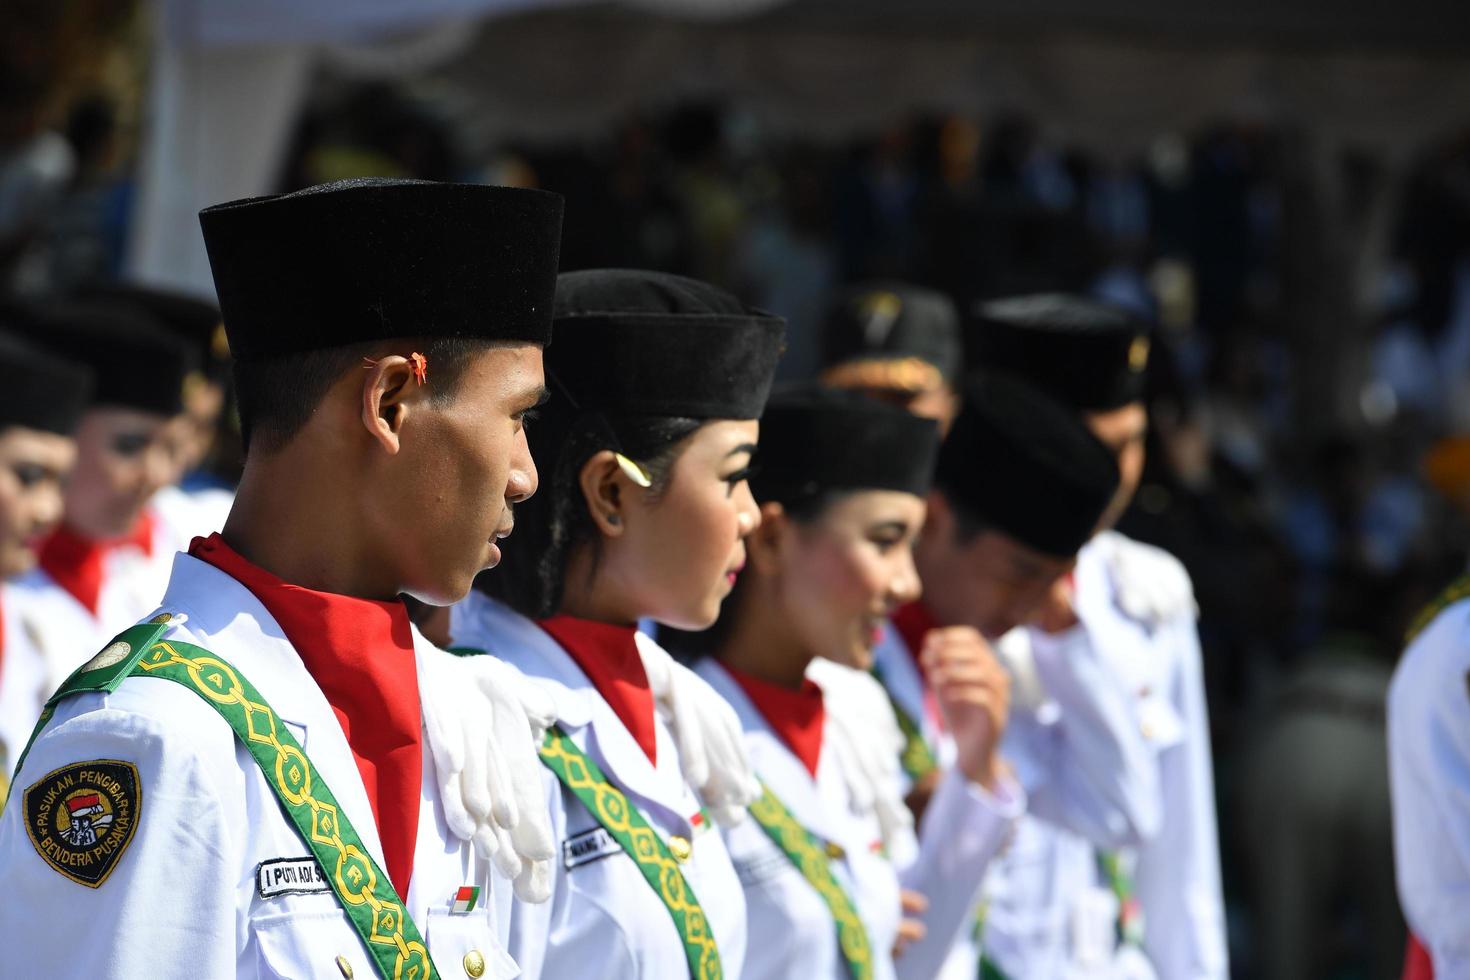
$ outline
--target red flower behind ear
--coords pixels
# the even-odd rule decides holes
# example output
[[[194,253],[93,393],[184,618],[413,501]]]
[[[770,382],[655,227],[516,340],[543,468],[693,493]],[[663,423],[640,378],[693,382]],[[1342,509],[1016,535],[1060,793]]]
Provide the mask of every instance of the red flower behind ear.
[[[427,358],[422,354],[418,352],[412,352],[408,359],[412,367],[416,381],[420,386],[427,382]]]

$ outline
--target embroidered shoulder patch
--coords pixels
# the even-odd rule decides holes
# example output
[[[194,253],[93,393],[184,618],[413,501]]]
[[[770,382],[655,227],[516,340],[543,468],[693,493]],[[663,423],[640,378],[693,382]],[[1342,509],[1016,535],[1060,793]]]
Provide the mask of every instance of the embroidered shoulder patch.
[[[131,763],[115,760],[97,760],[73,764],[50,772],[25,790],[23,805],[27,832],[36,851],[55,871],[80,884],[96,889],[106,880],[132,841],[139,817],[141,802],[137,769]]]

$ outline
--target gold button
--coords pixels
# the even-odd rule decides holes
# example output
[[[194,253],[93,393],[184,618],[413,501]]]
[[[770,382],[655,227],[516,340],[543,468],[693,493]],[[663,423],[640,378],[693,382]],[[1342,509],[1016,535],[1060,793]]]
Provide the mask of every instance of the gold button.
[[[828,842],[825,846],[826,852],[829,858],[834,859],[841,859],[845,853],[842,847],[832,842]]]
[[[158,615],[151,619],[149,623],[156,625],[165,624],[171,621],[174,616],[170,613],[166,612]]]
[[[352,980],[354,974],[351,966],[344,956],[340,955],[336,957],[336,964],[343,977],[347,980]]]
[[[670,836],[668,847],[676,860],[682,863],[688,861],[692,853],[692,847],[688,839],[678,835]]]
[[[483,975],[486,966],[484,956],[477,950],[472,950],[463,957],[463,963],[466,974],[471,978],[478,978]]]

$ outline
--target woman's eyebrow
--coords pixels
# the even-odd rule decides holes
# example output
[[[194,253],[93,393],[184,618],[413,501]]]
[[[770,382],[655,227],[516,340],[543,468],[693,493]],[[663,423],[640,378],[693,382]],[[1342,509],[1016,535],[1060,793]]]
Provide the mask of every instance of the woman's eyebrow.
[[[729,451],[725,456],[728,458],[742,452],[748,453],[753,456],[756,452],[758,448],[756,444],[752,443],[746,443],[737,446]]]

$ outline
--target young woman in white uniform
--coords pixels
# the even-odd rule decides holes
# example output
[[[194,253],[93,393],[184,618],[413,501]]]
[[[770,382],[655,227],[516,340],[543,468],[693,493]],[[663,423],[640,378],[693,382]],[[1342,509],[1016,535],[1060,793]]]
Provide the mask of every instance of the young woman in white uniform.
[[[725,832],[746,894],[753,943],[745,968],[749,978],[933,976],[933,956],[906,948],[911,939],[942,954],[971,923],[969,912],[982,873],[1021,807],[1019,790],[1003,773],[995,752],[1006,718],[1007,685],[998,665],[954,662],[933,665],[940,706],[966,739],[963,766],[952,770],[934,795],[924,826],[927,846],[919,847],[901,794],[898,752],[903,740],[881,687],[867,673],[885,616],[920,593],[910,548],[922,521],[939,441],[936,423],[855,394],[809,390],[773,398],[765,417],[761,469],[753,483],[764,521],[749,545],[751,563],[713,643],[715,653],[697,668],[737,708],[764,795],[746,822]],[[899,935],[904,904],[917,922]],[[901,904],[903,888],[920,892]]]
[[[489,650],[544,684],[555,702],[556,725],[542,750],[553,829],[561,847],[547,905],[516,904],[511,925],[513,953],[528,978],[668,978],[740,976],[748,939],[743,892],[713,820],[735,821],[755,793],[733,711],[701,681],[635,628],[641,618],[691,630],[712,625],[745,560],[744,542],[760,519],[746,482],[783,334],[782,321],[749,309],[715,287],[680,277],[628,269],[565,273],[558,281],[553,345],[545,363],[552,397],[529,433],[543,488],[529,504],[517,507],[521,529],[500,570],[454,610],[449,628],[454,646]]]

